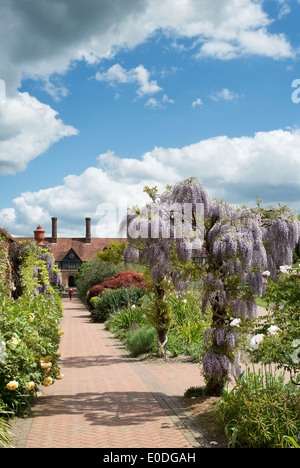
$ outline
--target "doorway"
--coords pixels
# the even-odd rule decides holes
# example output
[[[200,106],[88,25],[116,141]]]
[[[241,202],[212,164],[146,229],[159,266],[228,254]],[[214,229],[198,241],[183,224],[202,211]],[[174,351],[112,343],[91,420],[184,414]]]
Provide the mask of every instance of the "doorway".
[[[70,287],[74,287],[75,285],[75,283],[74,276],[70,275],[68,279],[68,286]]]

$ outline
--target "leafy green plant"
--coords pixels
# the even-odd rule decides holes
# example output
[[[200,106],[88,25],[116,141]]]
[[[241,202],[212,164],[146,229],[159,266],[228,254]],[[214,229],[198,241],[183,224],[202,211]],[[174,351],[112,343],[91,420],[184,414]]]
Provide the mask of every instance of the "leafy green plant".
[[[157,335],[156,330],[151,326],[147,325],[140,328],[135,329],[128,333],[126,343],[126,347],[130,352],[135,357],[142,354],[153,352],[153,353],[157,351],[158,344],[157,343]]]
[[[31,400],[37,390],[37,385],[42,384],[47,377],[47,382],[53,383],[56,378],[60,378],[59,359],[58,353],[61,333],[59,326],[62,316],[61,306],[58,308],[59,298],[49,297],[42,295],[36,297],[32,294],[24,294],[16,300],[1,296],[0,307],[0,320],[1,340],[5,345],[5,355],[0,366],[0,403],[16,413],[30,407]]]
[[[10,412],[7,412],[4,407],[0,405],[0,448],[7,448],[12,447],[12,443],[11,436],[12,438],[11,425],[7,419],[10,415]]]
[[[204,315],[201,308],[201,294],[197,291],[190,291],[184,295],[181,295],[172,293],[168,295],[168,300],[172,307],[173,321],[169,332],[178,337],[183,342],[189,344],[194,344],[198,343],[201,347],[203,333],[210,325],[210,316],[208,309]]]
[[[287,269],[280,273],[277,281],[269,280],[264,298],[267,301],[269,313],[257,320],[256,326],[253,331],[254,335],[260,335],[261,339],[261,344],[252,350],[252,362],[276,363],[281,368],[291,373],[292,377],[295,382],[299,379],[300,361],[300,289],[300,278]]]
[[[107,321],[105,325],[107,329],[111,332],[117,334],[121,338],[125,338],[127,333],[131,328],[143,326],[144,322],[145,316],[141,307],[132,304],[131,306],[123,308],[118,309],[109,316]]]
[[[145,295],[146,291],[137,287],[128,288],[112,290],[107,289],[101,297],[97,297],[92,300],[92,306],[91,315],[92,321],[97,322],[105,322],[108,318],[110,314],[121,308],[125,308],[129,307],[134,304],[138,304],[139,300]]]
[[[248,368],[246,374],[241,378],[237,380],[234,388],[223,392],[222,396],[217,405],[217,417],[230,442],[231,446],[249,448],[272,448],[288,444],[286,437],[294,438],[300,429],[300,391],[290,383],[285,383],[283,374],[278,376],[274,373],[267,371],[251,372]]]

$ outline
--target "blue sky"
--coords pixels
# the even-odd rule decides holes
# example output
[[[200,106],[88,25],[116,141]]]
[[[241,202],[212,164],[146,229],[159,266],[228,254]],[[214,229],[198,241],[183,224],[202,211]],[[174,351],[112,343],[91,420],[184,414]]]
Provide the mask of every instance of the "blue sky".
[[[258,195],[268,204],[284,203],[300,213],[300,103],[292,102],[292,82],[300,77],[299,55],[300,33],[300,2],[296,0],[217,0],[213,2],[206,0],[89,0],[85,2],[74,0],[27,2],[3,0],[0,8],[0,77],[3,81],[0,93],[0,225],[16,235],[30,235],[39,223],[50,234],[52,216],[58,216],[58,232],[60,236],[84,235],[84,217],[92,216],[93,236],[116,236],[119,204],[141,204],[146,200],[142,187],[158,185],[161,191],[167,185],[192,176],[197,176],[212,196],[237,204],[254,205]],[[104,216],[108,209],[112,216]]]

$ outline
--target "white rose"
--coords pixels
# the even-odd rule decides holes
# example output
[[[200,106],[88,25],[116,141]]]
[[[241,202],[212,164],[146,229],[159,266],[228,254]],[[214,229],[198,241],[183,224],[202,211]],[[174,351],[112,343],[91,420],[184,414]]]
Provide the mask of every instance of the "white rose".
[[[268,330],[268,335],[273,335],[277,334],[280,330],[279,327],[278,327],[275,325],[271,325]]]
[[[235,327],[239,327],[240,323],[241,323],[241,319],[237,318],[233,320],[230,324],[230,326]]]
[[[250,346],[254,349],[258,349],[260,345],[263,341],[264,339],[264,335],[262,334],[258,334],[253,336],[250,342]]]

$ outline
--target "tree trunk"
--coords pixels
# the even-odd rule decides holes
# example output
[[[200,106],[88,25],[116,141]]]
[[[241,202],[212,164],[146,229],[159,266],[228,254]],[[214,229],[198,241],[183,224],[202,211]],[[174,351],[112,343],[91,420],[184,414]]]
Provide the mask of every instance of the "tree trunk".
[[[162,331],[158,331],[157,339],[158,343],[158,356],[161,357],[166,357],[166,344],[168,339],[167,336],[167,331],[165,330],[160,330]]]
[[[211,396],[215,396],[219,397],[222,393],[228,378],[228,370],[225,375],[220,376],[216,375],[206,375],[206,387],[205,391],[207,395]],[[221,308],[217,296],[212,311],[212,323],[211,328],[215,329],[218,328],[223,328],[226,314],[226,311],[222,308]],[[225,354],[225,349],[217,344],[215,337],[213,337],[211,348],[215,354]]]

